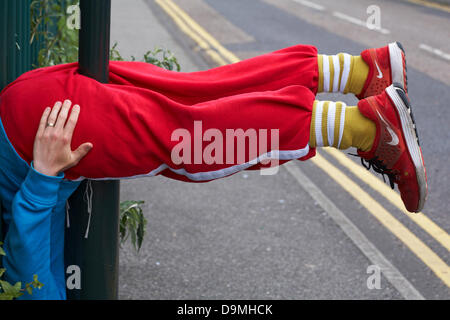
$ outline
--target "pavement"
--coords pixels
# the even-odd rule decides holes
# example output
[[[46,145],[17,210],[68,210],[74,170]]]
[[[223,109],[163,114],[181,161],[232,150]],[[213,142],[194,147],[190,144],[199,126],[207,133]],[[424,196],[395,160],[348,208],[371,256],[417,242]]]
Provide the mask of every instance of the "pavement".
[[[196,62],[186,51],[170,34],[166,28],[160,24],[159,20],[144,1],[138,0],[127,1],[125,0],[112,0],[111,18],[112,22],[111,27],[111,44],[117,43],[117,49],[125,59],[135,56],[139,60],[148,51],[153,49],[159,47],[171,50],[177,58],[182,67],[182,71],[189,72],[198,70],[201,63],[199,58]],[[202,68],[207,69],[206,64]]]
[[[321,52],[332,54],[345,51],[355,55],[367,47],[381,46],[400,39],[407,52],[410,97],[416,106],[415,112],[428,171],[430,196],[423,215],[407,215],[387,199],[396,199],[393,193],[384,193],[378,179],[368,187],[359,173],[352,172],[344,165],[353,162],[347,158],[341,163],[329,152],[321,153],[320,161],[292,162],[273,176],[263,176],[256,172],[244,171],[227,178],[202,184],[185,183],[161,177],[121,181],[121,200],[145,200],[144,210],[148,223],[146,238],[140,253],[136,255],[127,243],[120,251],[119,299],[402,299],[409,296],[404,292],[413,292],[415,298],[436,299],[450,299],[449,278],[450,272],[448,202],[450,169],[447,165],[449,150],[447,125],[450,115],[444,102],[450,99],[450,62],[446,60],[446,53],[450,52],[450,27],[450,14],[442,10],[404,1],[343,0],[338,3],[330,0],[310,1],[296,0],[174,0],[174,4],[202,28],[201,32],[184,19],[191,32],[185,33],[161,5],[152,0],[112,0],[112,40],[119,43],[118,47],[123,56],[139,56],[156,45],[168,48],[176,55],[184,72],[204,70],[217,65],[189,35],[194,32],[214,38],[218,44],[209,41],[212,48],[220,53],[222,47],[240,60],[299,43],[315,44]],[[372,31],[336,16],[335,12],[344,12],[351,17],[363,20],[368,6],[374,2],[381,8],[383,26],[389,33]],[[370,289],[367,284],[371,266],[383,264],[380,289]],[[358,101],[352,96],[332,96],[320,94],[319,99],[343,100],[352,106]],[[369,194],[371,206],[361,200],[363,191],[353,192],[343,190],[353,184]],[[348,179],[347,187],[342,184],[343,178]]]

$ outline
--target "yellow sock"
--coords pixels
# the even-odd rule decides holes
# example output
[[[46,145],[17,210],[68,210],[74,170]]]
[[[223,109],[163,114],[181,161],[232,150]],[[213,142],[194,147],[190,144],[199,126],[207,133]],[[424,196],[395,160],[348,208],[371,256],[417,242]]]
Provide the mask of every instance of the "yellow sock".
[[[369,67],[360,56],[354,56],[344,53],[340,53],[336,55],[318,55],[319,79],[318,92],[335,92],[359,94],[363,88],[369,71]]]
[[[318,101],[314,101],[310,130],[310,136],[309,145],[312,147],[322,147],[331,146],[342,150],[354,147],[363,151],[369,151],[372,147],[376,132],[376,126],[371,120],[363,116],[356,106],[348,107],[344,102]]]

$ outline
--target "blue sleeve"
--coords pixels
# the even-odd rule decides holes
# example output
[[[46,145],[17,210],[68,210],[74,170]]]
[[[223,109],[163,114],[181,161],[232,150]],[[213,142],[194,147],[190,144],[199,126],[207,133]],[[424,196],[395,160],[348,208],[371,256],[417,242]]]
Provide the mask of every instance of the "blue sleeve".
[[[56,177],[47,176],[38,172],[31,166],[27,175],[15,197],[12,204],[12,217],[4,243],[4,248],[6,255],[3,259],[4,267],[6,268],[5,279],[13,284],[20,280],[24,284],[33,281],[33,275],[37,273],[39,281],[45,285],[40,289],[34,289],[32,295],[26,293],[19,299],[65,299],[65,288],[58,284],[51,270],[51,226],[52,214],[58,198],[58,191],[64,175],[62,174]]]

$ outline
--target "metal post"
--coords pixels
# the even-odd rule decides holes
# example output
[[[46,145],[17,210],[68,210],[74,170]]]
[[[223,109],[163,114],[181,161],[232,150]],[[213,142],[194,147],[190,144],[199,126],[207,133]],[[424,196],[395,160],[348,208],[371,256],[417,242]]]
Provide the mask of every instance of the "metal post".
[[[23,73],[31,69],[30,50],[29,46],[30,32],[30,0],[0,0],[0,91],[8,84],[13,81]],[[3,241],[3,226],[0,206],[0,241]]]
[[[29,41],[30,37],[30,0],[1,0],[0,5],[0,90],[19,76],[27,71],[31,70],[30,51]]]
[[[119,221],[119,195],[120,185],[118,181],[84,181],[70,200],[70,228],[66,229],[65,256],[66,267],[74,264],[81,269],[81,289],[67,289],[67,299],[118,299],[118,243]],[[111,0],[80,0],[81,16],[81,26],[79,42],[79,72],[107,84],[109,71],[110,25]],[[84,238],[89,216],[84,196],[88,182],[93,184],[92,211],[88,239]]]

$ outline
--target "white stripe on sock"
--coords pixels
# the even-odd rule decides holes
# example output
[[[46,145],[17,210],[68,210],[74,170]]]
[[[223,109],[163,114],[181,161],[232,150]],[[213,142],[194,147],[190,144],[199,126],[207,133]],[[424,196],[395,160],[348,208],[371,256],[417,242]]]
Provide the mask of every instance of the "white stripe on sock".
[[[332,57],[334,69],[333,89],[332,91],[334,92],[338,92],[339,91],[339,87],[340,69],[339,56],[337,55],[333,55]]]
[[[351,60],[351,56],[349,54],[345,53],[344,54],[344,63],[342,76],[341,80],[340,89],[339,91],[342,93],[344,92],[348,79],[350,71]]]
[[[316,147],[321,147],[323,146],[322,127],[322,122],[323,106],[324,102],[323,101],[319,101],[316,105],[315,112],[315,133],[316,143]]]
[[[339,150],[342,139],[344,128],[345,122],[345,118],[346,104],[343,102],[341,102],[342,106],[342,109],[340,117],[340,123],[339,134],[339,138],[337,147]]]
[[[334,141],[335,119],[336,111],[336,103],[330,101],[328,105],[328,110],[327,125],[328,145],[333,147]]]
[[[322,65],[323,65],[323,87],[324,92],[329,92],[330,75],[329,66],[329,60],[327,55],[322,55],[323,61]]]

